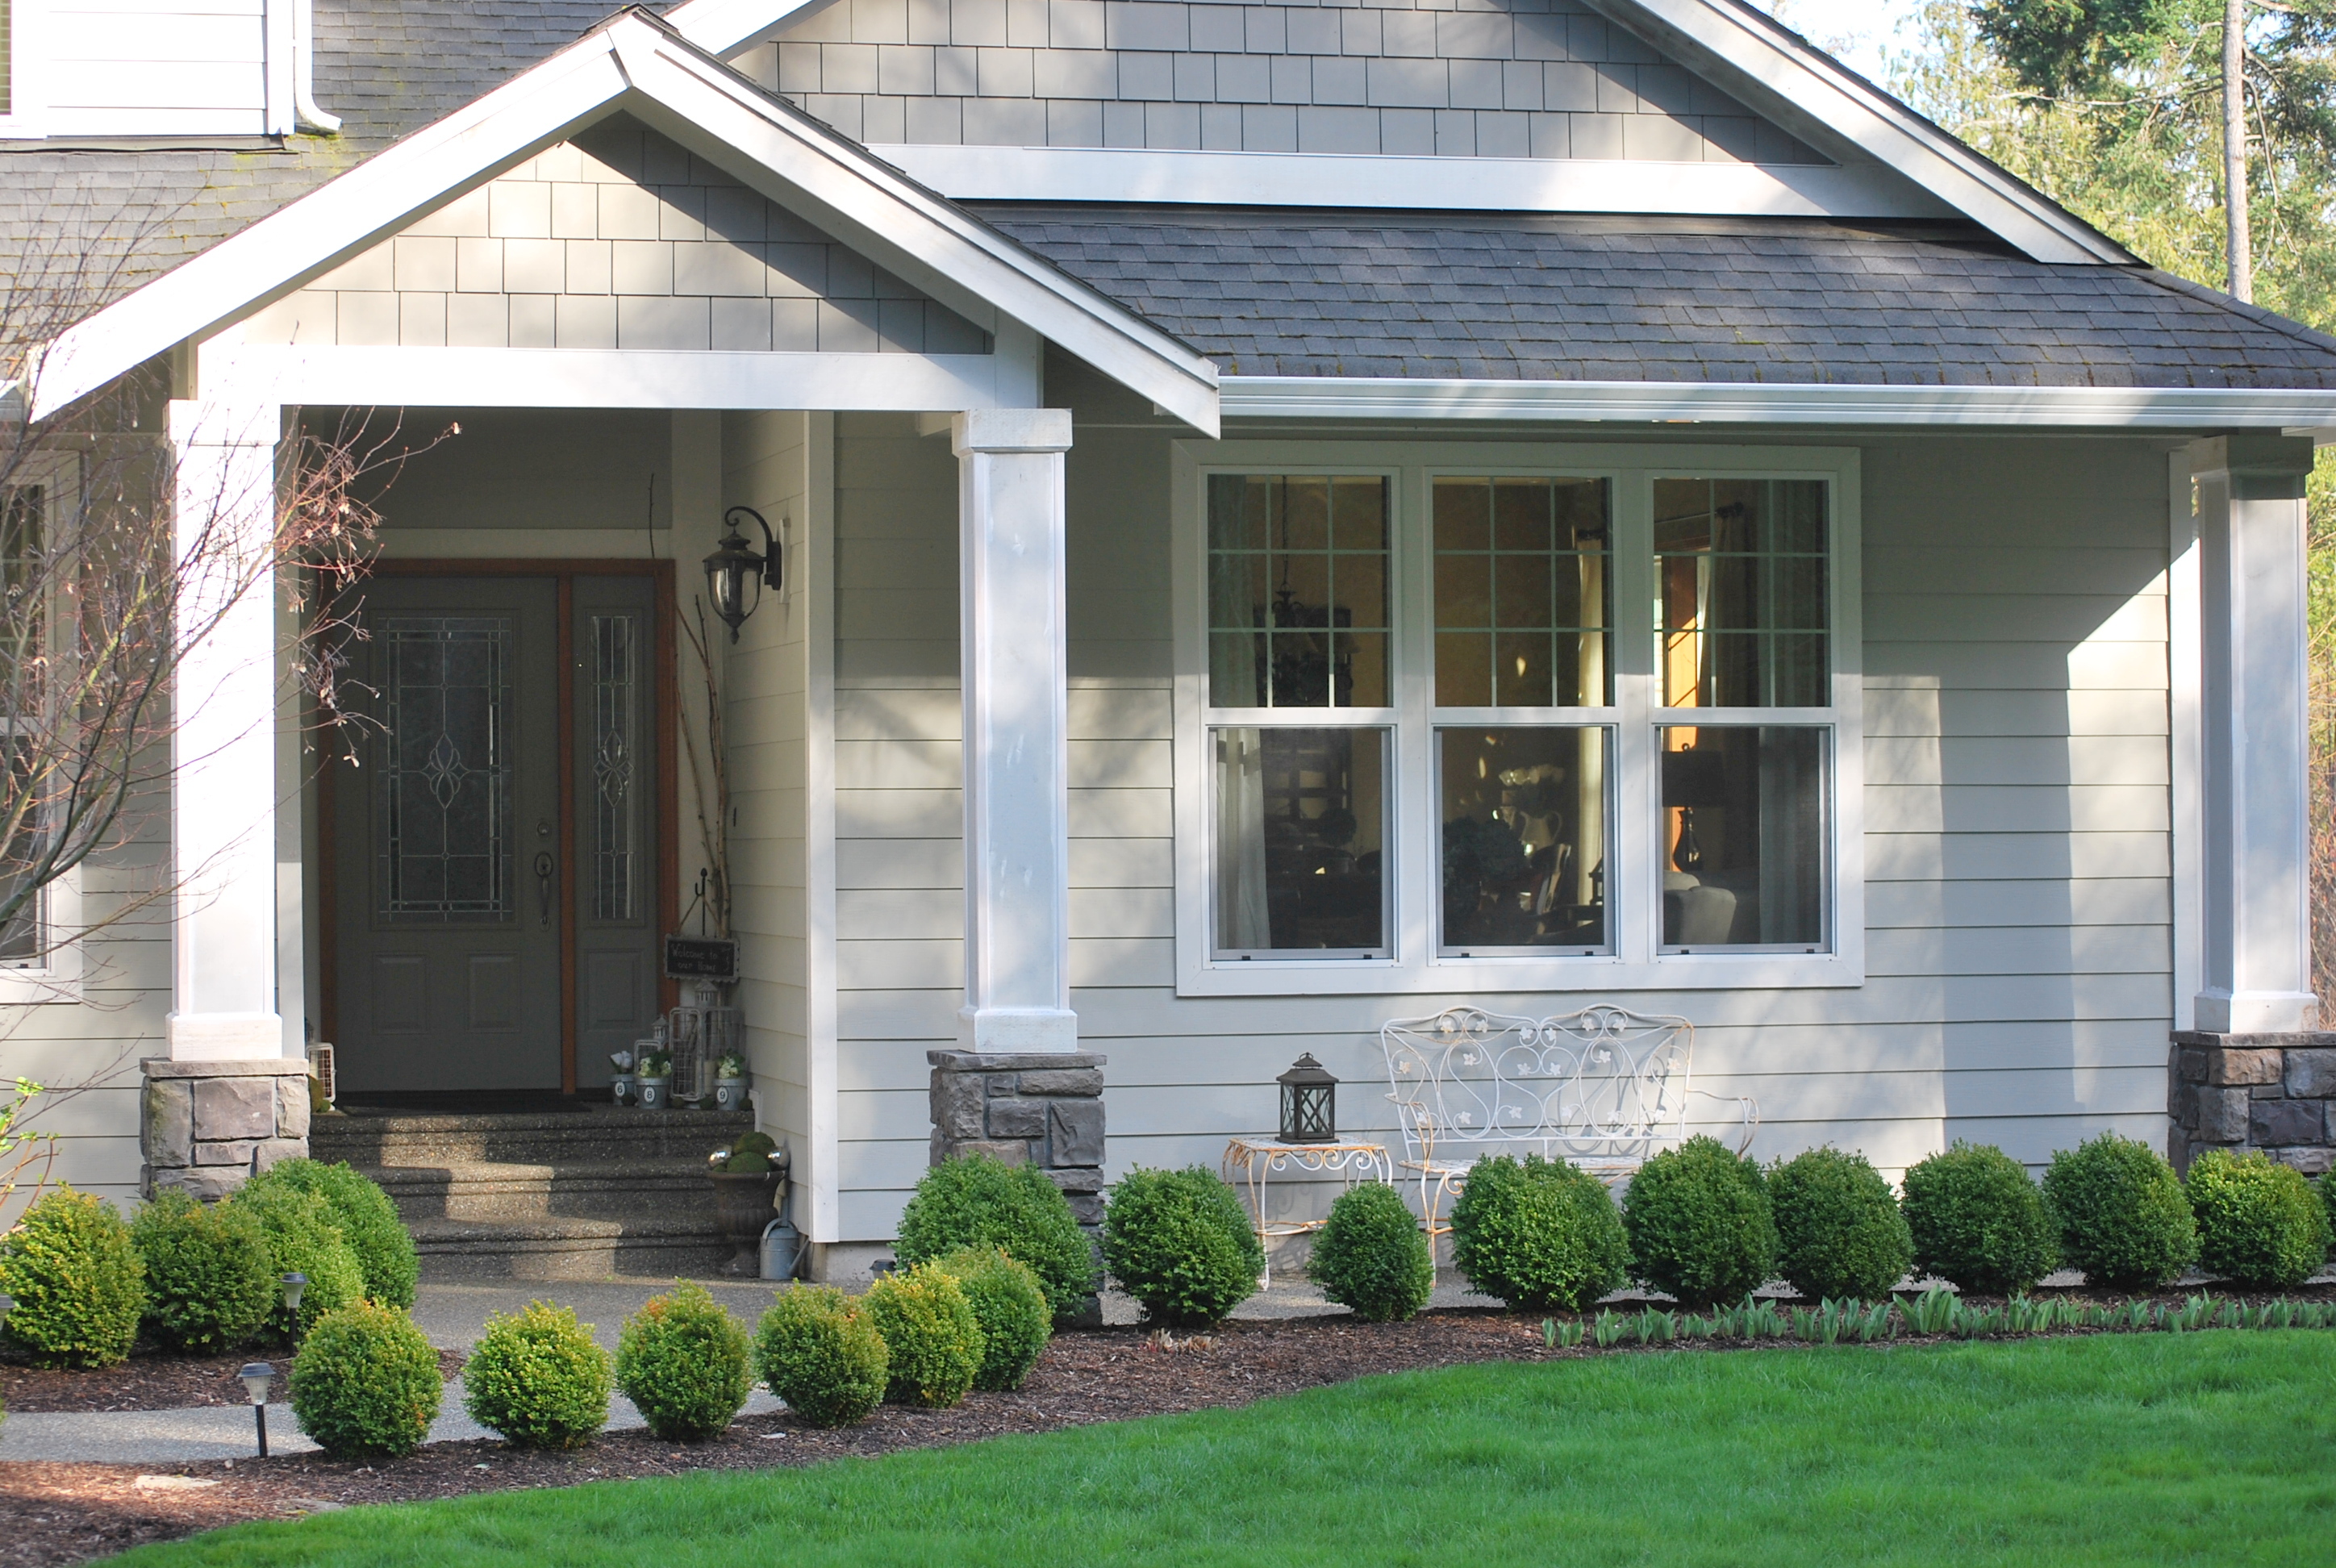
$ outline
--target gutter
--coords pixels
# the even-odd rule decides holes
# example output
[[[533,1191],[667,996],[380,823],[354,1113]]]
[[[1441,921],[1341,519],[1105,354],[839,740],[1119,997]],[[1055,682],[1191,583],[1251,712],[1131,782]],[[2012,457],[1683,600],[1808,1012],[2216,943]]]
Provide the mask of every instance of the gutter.
[[[1518,381],[1223,375],[1219,386],[1223,418],[1679,423],[1868,425],[2090,427],[2131,430],[2275,429],[2336,441],[2336,389],[2142,388]]]
[[[314,97],[313,74],[314,40],[313,0],[293,0],[293,104],[297,122],[328,135],[339,132],[343,122],[319,108]]]

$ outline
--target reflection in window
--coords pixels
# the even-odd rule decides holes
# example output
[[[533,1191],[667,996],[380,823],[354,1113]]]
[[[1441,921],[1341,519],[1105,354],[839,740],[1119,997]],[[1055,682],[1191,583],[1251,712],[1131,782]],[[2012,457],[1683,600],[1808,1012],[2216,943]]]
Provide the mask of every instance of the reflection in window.
[[[9,486],[0,498],[0,587],[6,594],[5,614],[0,617],[0,767],[5,768],[5,807],[9,828],[0,842],[0,906],[15,905],[0,921],[0,966],[24,967],[37,963],[42,950],[42,893],[32,885],[34,866],[50,847],[43,842],[55,815],[39,797],[43,787],[35,733],[44,702],[44,661],[49,623],[39,578],[46,496],[44,485]]]
[[[1442,946],[1447,952],[1527,947],[1598,950],[1608,944],[1604,896],[1606,826],[1607,731],[1601,726],[1450,728],[1437,731],[1441,815]]]
[[[1211,704],[1236,707],[1385,706],[1389,703],[1387,501],[1383,477],[1211,476],[1208,500]]]
[[[1662,706],[1813,706],[1829,704],[1827,486],[1819,480],[1658,480],[1653,484],[1655,547],[1659,599]]]
[[[1387,833],[1387,731],[1373,728],[1223,728],[1212,730],[1215,834],[1215,948],[1223,952],[1338,950],[1365,955],[1384,950],[1386,920],[1383,850]]]
[[[592,893],[594,919],[607,922],[635,920],[638,875],[636,797],[638,619],[630,615],[590,616],[593,732],[590,763],[592,776]]]
[[[1608,486],[1605,481],[1557,478],[1438,478],[1434,492],[1436,703],[1446,706],[1600,706],[1611,702],[1607,643],[1610,610]]]
[[[1826,943],[1828,862],[1825,786],[1827,730],[1818,726],[1667,726],[1660,732],[1666,863],[1661,873],[1663,946],[1693,950],[1721,947],[1784,947],[1814,951]]]

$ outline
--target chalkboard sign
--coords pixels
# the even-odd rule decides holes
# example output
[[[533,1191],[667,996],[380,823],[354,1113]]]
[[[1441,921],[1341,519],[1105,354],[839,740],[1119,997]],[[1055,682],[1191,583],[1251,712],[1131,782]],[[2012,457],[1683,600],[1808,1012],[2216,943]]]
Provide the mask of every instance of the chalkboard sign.
[[[665,939],[664,970],[666,978],[676,979],[701,979],[727,983],[737,979],[737,946],[735,940],[669,935]]]

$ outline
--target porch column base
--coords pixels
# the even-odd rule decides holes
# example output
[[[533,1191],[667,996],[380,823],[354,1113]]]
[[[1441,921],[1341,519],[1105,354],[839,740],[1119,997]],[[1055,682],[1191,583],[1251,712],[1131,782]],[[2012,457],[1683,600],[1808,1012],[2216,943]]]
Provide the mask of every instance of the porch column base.
[[[2173,1123],[2168,1156],[2178,1170],[2185,1171],[2193,1159],[2206,1149],[2258,1150],[2308,1174],[2318,1175],[2336,1166],[2336,1032],[2312,1031],[2235,1033],[2185,1031],[2172,1036],[2169,1110]]]
[[[967,1008],[959,1009],[959,1040],[960,1050],[968,1052],[1057,1056],[1077,1054],[1079,1041],[1076,1012],[1066,1008]]]
[[[179,1189],[207,1202],[239,1189],[256,1163],[262,1171],[282,1160],[307,1156],[311,1109],[306,1059],[273,1057],[266,1058],[190,1060],[157,1057],[143,1060],[141,1138],[144,1164],[141,1184],[147,1197],[167,1189]]]

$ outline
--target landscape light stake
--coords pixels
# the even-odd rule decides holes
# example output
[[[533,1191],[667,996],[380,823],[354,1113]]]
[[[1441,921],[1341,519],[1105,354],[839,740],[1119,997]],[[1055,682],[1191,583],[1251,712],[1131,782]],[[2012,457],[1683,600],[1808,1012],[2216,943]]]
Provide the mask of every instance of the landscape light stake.
[[[271,1363],[263,1361],[246,1364],[238,1375],[246,1387],[255,1413],[258,1456],[264,1458],[269,1456],[266,1411],[268,1390],[276,1371]]]
[[[281,1275],[282,1299],[283,1304],[292,1321],[291,1337],[296,1346],[299,1338],[297,1312],[307,1282],[305,1273],[295,1271]]]

